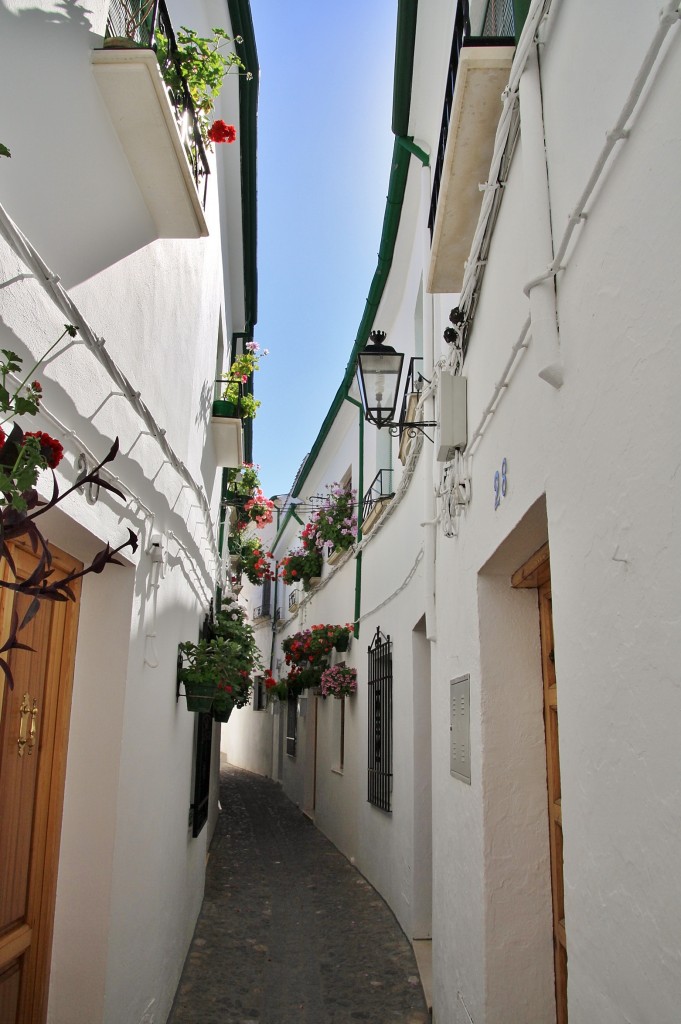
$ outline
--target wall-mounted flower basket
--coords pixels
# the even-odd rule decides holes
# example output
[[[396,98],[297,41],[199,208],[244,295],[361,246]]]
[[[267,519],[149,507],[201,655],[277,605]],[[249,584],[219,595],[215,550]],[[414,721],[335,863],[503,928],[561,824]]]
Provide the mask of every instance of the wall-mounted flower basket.
[[[321,677],[321,691],[323,696],[332,696],[338,699],[356,694],[357,688],[357,669],[342,665],[337,665],[325,669]]]
[[[235,403],[220,399],[213,402],[211,422],[211,428],[216,456],[217,465],[229,468],[240,467],[243,461],[243,427],[242,420],[237,414],[237,407]]]
[[[192,676],[198,674],[196,670],[192,671],[192,661],[189,657],[185,658],[181,649],[178,652],[177,669],[176,699],[179,700],[180,696],[186,696],[187,710],[191,712],[210,712],[216,692],[216,684],[213,680],[192,678]]]
[[[220,707],[213,704],[212,711],[213,720],[225,724],[229,719],[233,710],[233,705],[226,707]]]

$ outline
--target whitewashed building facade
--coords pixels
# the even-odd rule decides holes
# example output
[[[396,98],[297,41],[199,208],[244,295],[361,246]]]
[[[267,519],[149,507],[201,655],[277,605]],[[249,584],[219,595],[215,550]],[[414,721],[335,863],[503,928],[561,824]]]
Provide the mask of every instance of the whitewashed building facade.
[[[154,15],[209,36],[215,26],[243,39],[237,48],[254,79],[229,75],[214,114],[237,128],[237,143],[197,153],[190,114],[178,125],[151,49],[103,49],[115,4],[10,0],[0,11],[0,63],[5,98],[0,135],[12,158],[0,158],[0,347],[20,354],[27,372],[70,323],[77,327],[36,371],[44,397],[34,427],[61,439],[65,454],[56,476],[63,492],[104,456],[117,436],[121,449],[106,475],[124,494],[123,500],[95,488],[73,493],[44,519],[43,532],[67,567],[89,562],[108,540],[116,548],[132,529],[138,536],[137,552],[122,551],[122,564],[83,578],[80,599],[54,627],[47,647],[61,658],[41,699],[29,692],[37,723],[37,752],[20,763],[37,768],[18,798],[12,796],[20,700],[36,683],[35,663],[15,662],[15,692],[2,683],[3,917],[0,927],[0,1005],[3,1024],[29,1020],[53,1024],[164,1023],[168,1014],[202,900],[207,848],[217,817],[218,727],[207,726],[212,755],[198,759],[197,715],[189,713],[176,687],[178,642],[196,639],[220,578],[220,466],[209,424],[216,376],[228,366],[234,340],[251,337],[256,314],[255,239],[255,114],[257,102],[257,59],[248,0],[217,5],[200,0],[154,5]],[[34,824],[22,832],[22,848],[10,848],[20,812],[33,791],[37,800]],[[197,817],[196,774],[202,764],[202,821]],[[11,602],[4,593],[1,622],[6,630]]]
[[[428,2],[399,4],[393,127],[396,140],[379,262],[345,378],[296,482],[273,550],[280,561],[301,531],[290,502],[303,521],[325,484],[350,476],[362,499],[380,470],[385,470],[383,512],[347,558],[325,570],[293,614],[279,584],[277,640],[314,623],[356,622],[359,634],[345,658],[359,669],[359,693],[343,703],[310,694],[298,699],[294,753],[286,714],[235,715],[222,740],[228,757],[238,762],[257,720],[261,745],[247,767],[272,774],[387,900],[411,940],[432,940],[433,1018],[440,1024],[677,1022],[681,994],[680,887],[672,866],[681,835],[678,671],[680,416],[675,390],[681,367],[677,278],[681,216],[675,197],[681,151],[681,37],[678,3],[538,0],[528,5]],[[403,444],[363,421],[354,380],[355,359],[373,330],[381,330],[427,380],[409,416],[439,422],[432,441],[403,434]],[[367,651],[378,631],[391,645],[390,731],[382,735],[381,768],[388,776],[387,807],[369,801],[377,691]],[[452,381],[452,374],[467,380],[467,406]],[[454,429],[463,407],[468,430],[464,439]]]

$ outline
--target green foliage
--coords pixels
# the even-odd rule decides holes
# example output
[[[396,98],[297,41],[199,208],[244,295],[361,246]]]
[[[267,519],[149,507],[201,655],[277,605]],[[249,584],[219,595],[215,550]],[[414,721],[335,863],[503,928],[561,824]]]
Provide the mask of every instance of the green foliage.
[[[183,658],[183,665],[179,673],[180,682],[189,690],[196,687],[213,688],[213,706],[222,713],[232,708],[245,706],[249,701],[253,674],[262,667],[261,657],[252,628],[245,620],[244,609],[235,602],[228,602],[217,615],[211,629],[212,638],[200,640],[196,643],[186,642],[180,644],[179,649]]]
[[[184,81],[187,85],[195,108],[203,139],[207,142],[208,123],[221,90],[224,78],[232,68],[244,69],[243,63],[236,53],[223,50],[232,41],[230,36],[221,28],[212,28],[212,37],[201,37],[194,30],[182,26],[177,34],[177,51],[171,55],[168,38],[157,29],[155,36],[156,50],[162,77],[172,91],[181,93]]]
[[[11,157],[11,155],[10,151],[6,146],[1,143],[0,144],[0,156],[7,157]]]

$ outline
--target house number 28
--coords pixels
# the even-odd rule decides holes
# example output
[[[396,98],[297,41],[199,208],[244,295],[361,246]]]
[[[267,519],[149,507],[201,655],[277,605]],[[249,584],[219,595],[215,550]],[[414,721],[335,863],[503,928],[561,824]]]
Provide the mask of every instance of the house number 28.
[[[506,458],[504,458],[501,465],[501,470],[496,470],[494,478],[494,508],[497,509],[501,502],[502,498],[506,496],[507,490],[508,467]]]

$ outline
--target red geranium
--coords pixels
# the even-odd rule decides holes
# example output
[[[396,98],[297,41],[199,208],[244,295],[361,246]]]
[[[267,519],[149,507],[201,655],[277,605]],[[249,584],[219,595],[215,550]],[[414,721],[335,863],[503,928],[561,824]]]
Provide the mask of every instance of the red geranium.
[[[40,431],[34,432],[26,432],[23,438],[36,437],[40,444],[41,454],[45,459],[48,467],[55,469],[63,457],[63,447],[60,442],[44,432]]]
[[[6,438],[6,434],[0,426],[0,452],[4,446]]]
[[[223,119],[218,119],[212,125],[208,131],[207,135],[210,140],[215,143],[233,143],[236,139],[236,128],[232,125],[228,125]]]

